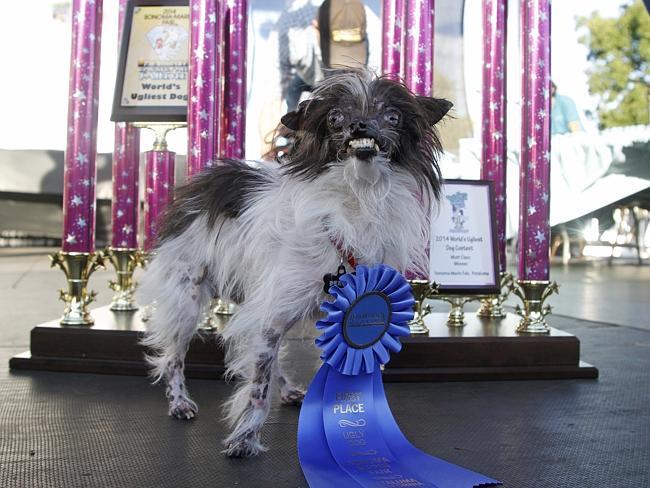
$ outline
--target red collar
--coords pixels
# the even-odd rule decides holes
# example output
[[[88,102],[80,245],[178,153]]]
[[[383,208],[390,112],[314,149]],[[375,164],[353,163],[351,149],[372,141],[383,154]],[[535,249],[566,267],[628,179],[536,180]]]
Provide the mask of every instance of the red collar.
[[[356,266],[356,261],[351,251],[345,249],[340,241],[335,240],[332,238],[330,238],[331,242],[336,248],[338,253],[342,260],[346,260],[350,267],[355,268]]]

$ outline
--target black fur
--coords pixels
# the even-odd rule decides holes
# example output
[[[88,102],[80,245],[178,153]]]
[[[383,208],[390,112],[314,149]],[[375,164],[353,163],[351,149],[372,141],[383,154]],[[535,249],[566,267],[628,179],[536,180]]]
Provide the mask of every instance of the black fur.
[[[358,136],[354,134],[360,120],[368,129],[368,134],[360,137],[372,136],[393,165],[404,168],[416,176],[424,195],[439,198],[441,176],[437,161],[442,151],[441,143],[434,125],[440,121],[452,107],[451,102],[443,99],[416,96],[403,84],[386,77],[379,77],[367,82],[367,72],[352,70],[351,71],[330,77],[317,86],[312,99],[302,102],[297,111],[286,114],[282,119],[282,123],[293,132],[292,136],[294,141],[282,163],[288,173],[308,179],[313,179],[346,156],[347,146],[350,139]],[[332,127],[328,122],[328,115],[334,107],[345,115],[341,127]],[[388,108],[396,109],[401,116],[398,125],[391,125],[386,122],[383,115]],[[359,83],[350,83],[350,77],[357,77]]]
[[[236,218],[243,210],[251,194],[260,188],[268,181],[265,171],[252,167],[245,162],[234,160],[219,160],[213,166],[192,177],[190,182],[176,190],[175,199],[167,208],[162,217],[157,240],[157,244],[179,235],[187,229],[196,218],[203,215],[207,216],[209,225],[213,226],[219,217]]]

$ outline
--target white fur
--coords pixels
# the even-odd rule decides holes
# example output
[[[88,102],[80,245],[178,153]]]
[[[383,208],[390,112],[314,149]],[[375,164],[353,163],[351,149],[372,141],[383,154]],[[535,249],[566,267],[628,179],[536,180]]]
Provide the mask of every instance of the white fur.
[[[223,335],[227,348],[228,377],[242,379],[241,385],[226,405],[227,419],[234,429],[226,442],[229,455],[254,455],[264,449],[259,442],[259,431],[268,413],[270,394],[261,402],[252,400],[255,388],[260,387],[258,359],[266,354],[273,354],[273,368],[266,384],[272,383],[277,375],[277,351],[283,335],[290,325],[318,314],[318,307],[324,298],[322,277],[325,273],[335,272],[340,261],[335,243],[354,256],[357,263],[370,265],[385,263],[401,271],[426,269],[427,210],[418,199],[417,185],[412,175],[390,166],[381,155],[366,163],[353,157],[338,162],[311,182],[283,174],[281,167],[260,167],[267,180],[248,202],[244,211],[235,219],[220,218],[214,226],[208,226],[206,216],[200,216],[180,235],[163,243],[148,267],[139,291],[139,301],[157,303],[144,342],[156,352],[150,359],[155,378],[175,379],[177,360],[182,362],[190,340],[195,332],[201,310],[213,294],[229,299],[237,289],[243,291],[245,298],[229,322]],[[267,338],[271,332],[280,335],[278,345],[270,344]],[[246,451],[237,450],[237,444],[250,439]],[[209,274],[200,282],[206,268]],[[283,391],[291,391],[290,382]]]

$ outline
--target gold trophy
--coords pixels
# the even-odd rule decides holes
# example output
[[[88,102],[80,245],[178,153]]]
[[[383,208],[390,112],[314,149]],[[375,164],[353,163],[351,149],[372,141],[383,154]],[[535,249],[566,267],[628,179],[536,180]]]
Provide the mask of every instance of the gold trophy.
[[[113,265],[117,274],[117,280],[113,280],[109,281],[109,286],[115,293],[109,310],[116,311],[134,311],[139,309],[134,302],[133,295],[137,284],[133,281],[133,274],[137,266],[144,266],[145,255],[139,249],[121,248],[116,248],[108,247],[104,253]]]
[[[481,305],[476,314],[477,316],[486,318],[499,319],[507,317],[503,305],[508,297],[512,289],[513,278],[512,274],[505,272],[501,272],[500,277],[500,293],[497,295],[489,296],[481,300]]]
[[[559,286],[555,281],[515,280],[511,286],[512,292],[522,300],[523,308],[517,305],[515,312],[522,317],[516,332],[528,334],[546,334],[550,333],[550,329],[545,320],[545,316],[551,312],[551,305],[543,305],[548,297],[554,293],[558,293]]]
[[[96,269],[104,267],[104,258],[102,252],[70,252],[58,251],[50,255],[51,267],[59,266],[65,274],[68,287],[67,291],[59,289],[60,299],[66,304],[60,324],[66,326],[92,326],[94,321],[86,306],[96,298],[96,292],[87,290],[88,278]]]
[[[431,283],[427,280],[416,279],[408,281],[412,288],[415,301],[415,309],[414,318],[409,323],[410,331],[412,335],[429,335],[429,330],[422,319],[432,311],[430,305],[424,305],[424,300],[438,293],[438,285],[435,283]]]

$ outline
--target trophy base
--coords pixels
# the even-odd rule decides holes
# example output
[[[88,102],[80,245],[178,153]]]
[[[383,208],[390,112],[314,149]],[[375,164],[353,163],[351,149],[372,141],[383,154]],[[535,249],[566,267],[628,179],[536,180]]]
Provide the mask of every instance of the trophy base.
[[[386,381],[407,382],[506,380],[589,378],[598,378],[598,369],[580,361],[580,342],[575,336],[552,327],[548,335],[522,335],[516,330],[520,320],[518,316],[509,313],[504,320],[481,319],[472,314],[466,314],[467,326],[460,328],[447,327],[447,313],[433,313],[423,317],[428,334],[402,338],[403,350],[392,357],[383,372]],[[95,326],[61,326],[58,319],[34,327],[31,332],[30,351],[14,356],[10,361],[10,368],[17,370],[36,370],[134,375],[148,375],[148,368],[144,359],[145,349],[140,343],[145,326],[141,319],[147,307],[133,313],[113,313],[108,306],[92,310]],[[199,331],[189,348],[186,358],[186,375],[190,378],[221,379],[224,372],[224,353],[217,333]]]
[[[109,309],[115,312],[133,312],[138,311],[139,307],[135,305],[133,301],[128,299],[123,300],[117,299],[112,302]]]
[[[403,382],[498,380],[564,379],[577,378],[593,379],[598,377],[598,369],[580,360],[580,342],[576,336],[552,327],[547,335],[521,335],[518,329],[521,318],[509,312],[504,319],[481,318],[473,314],[465,314],[465,327],[449,327],[447,313],[431,313],[424,317],[425,324],[429,330],[429,334],[402,338],[402,352],[393,356],[384,369],[385,381]]]
[[[142,310],[131,313],[115,313],[107,306],[91,310],[95,323],[93,327],[81,327],[59,326],[59,319],[41,324],[33,328],[31,332],[30,351],[14,356],[10,361],[10,368],[18,370],[37,370],[145,376],[150,373],[144,358],[145,349],[140,343],[145,327],[142,320]],[[221,379],[225,370],[223,349],[219,344],[218,335],[200,331],[192,341],[186,357],[185,366],[186,376],[192,378]]]
[[[501,319],[506,317],[506,312],[503,306],[503,300],[499,297],[495,297],[491,298],[488,298],[481,300],[481,304],[479,309],[477,310],[476,315],[484,318]]]
[[[411,335],[428,335],[430,330],[426,326],[422,318],[418,317],[410,321],[408,324]]]

